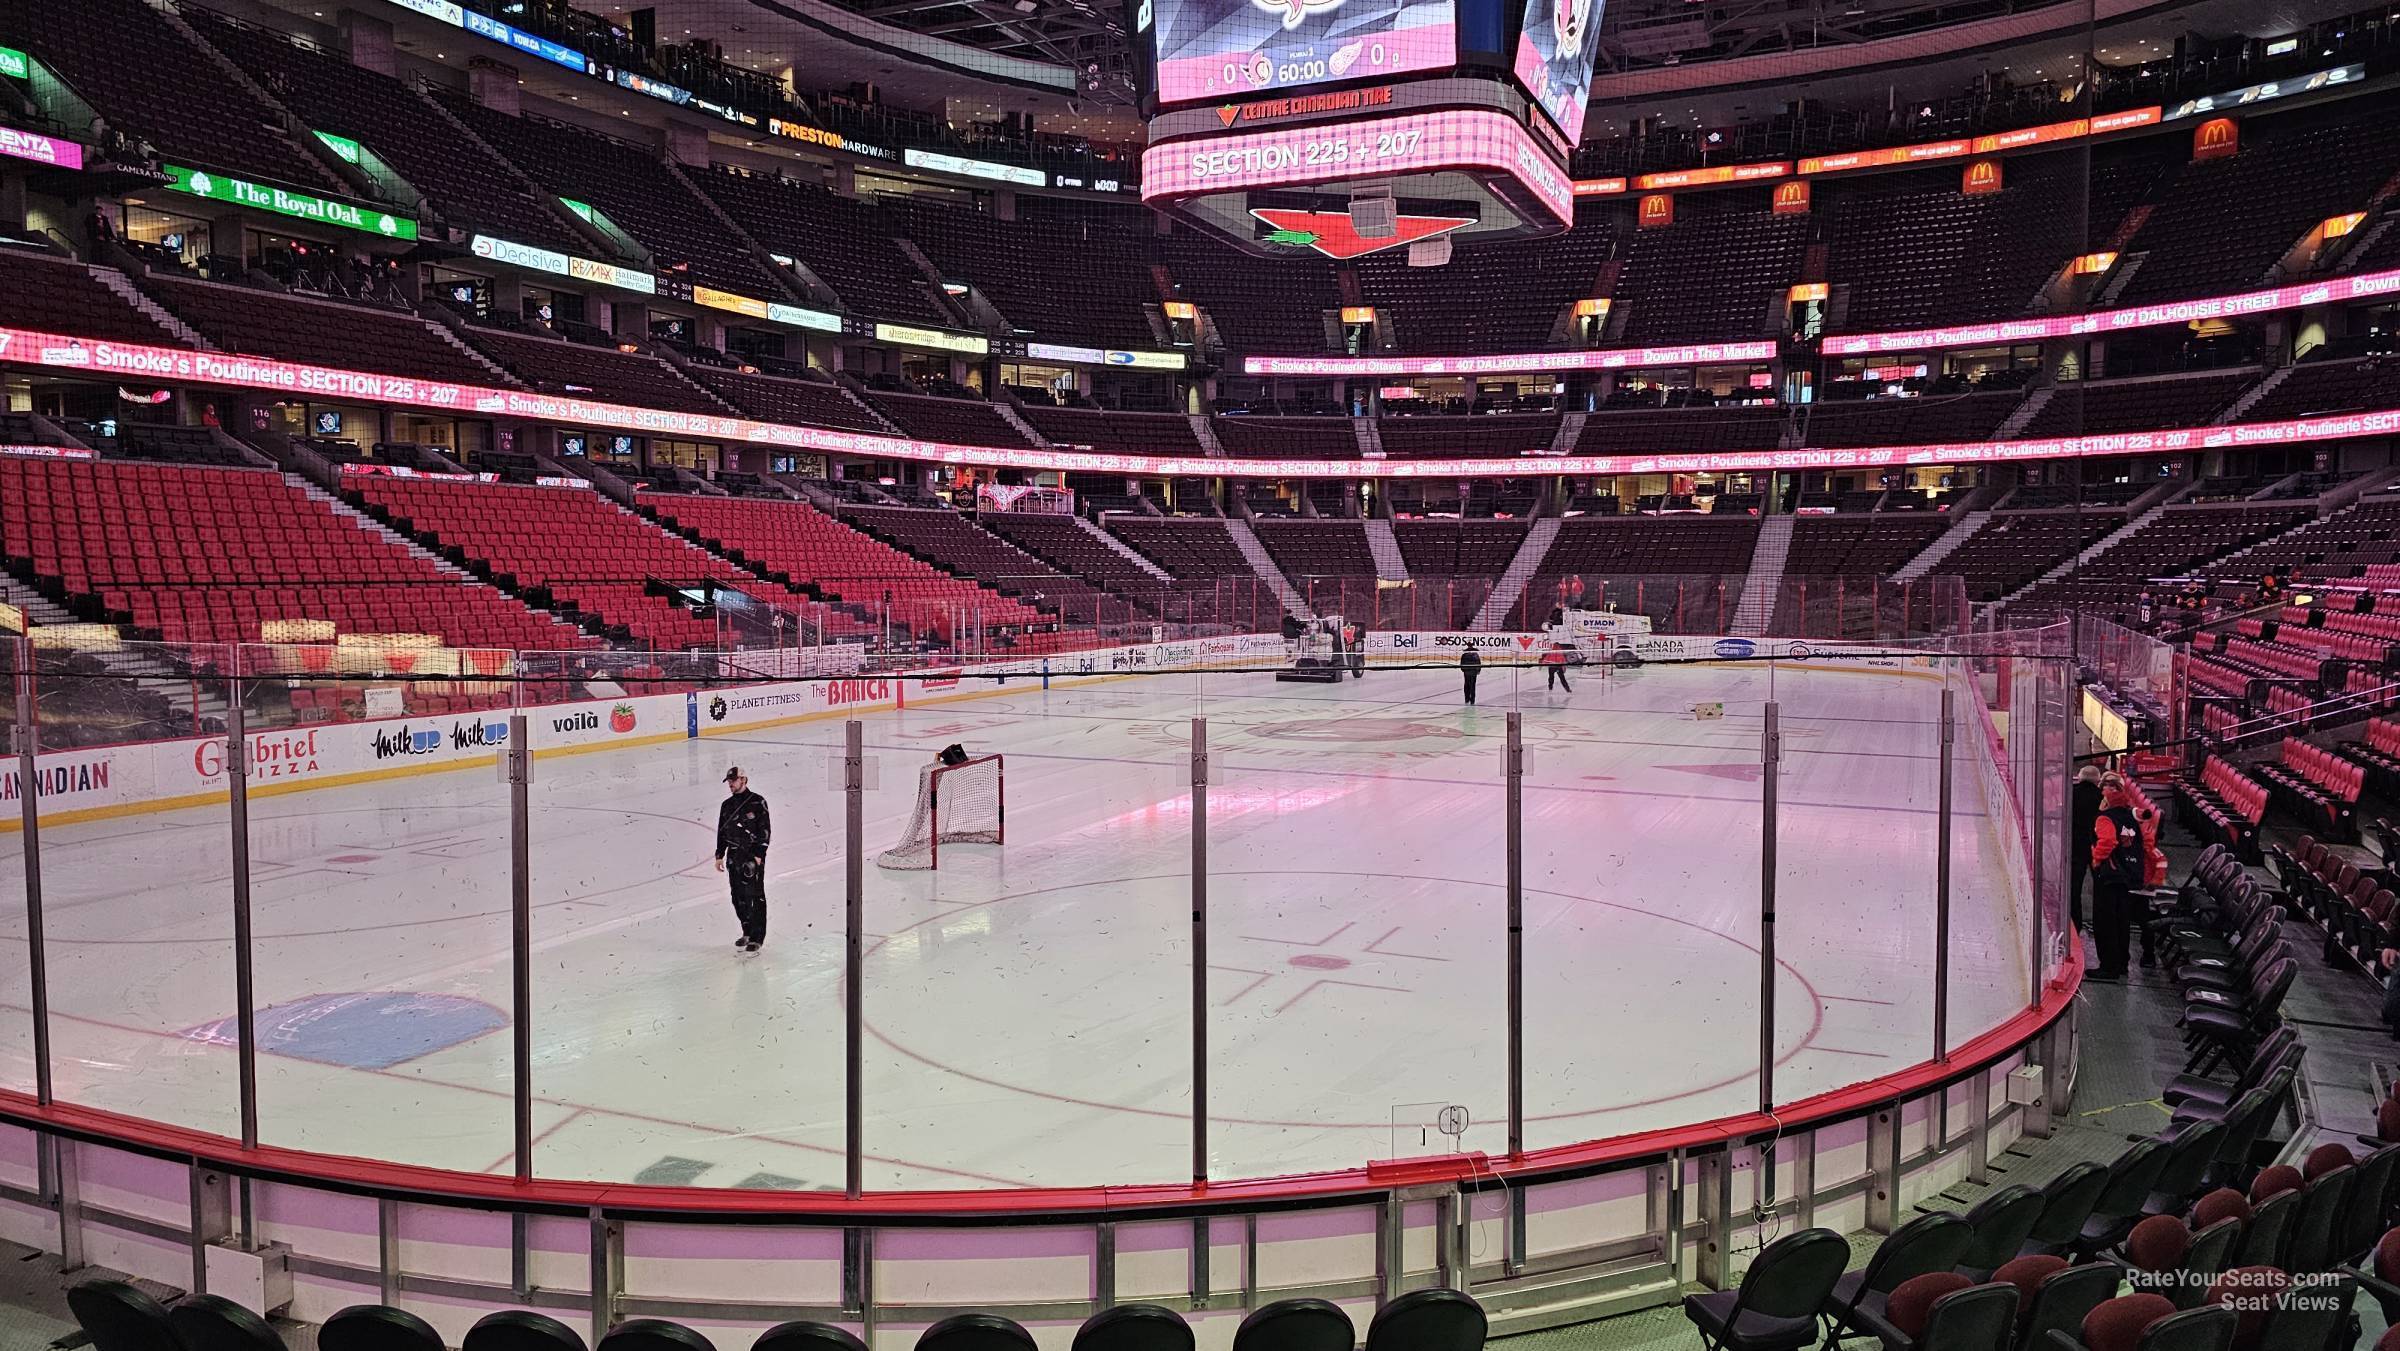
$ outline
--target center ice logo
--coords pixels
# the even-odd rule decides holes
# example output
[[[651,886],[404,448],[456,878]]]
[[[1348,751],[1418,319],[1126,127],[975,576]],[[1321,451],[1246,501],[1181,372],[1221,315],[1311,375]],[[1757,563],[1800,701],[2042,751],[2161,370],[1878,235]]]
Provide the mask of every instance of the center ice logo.
[[[1282,17],[1282,26],[1286,31],[1295,29],[1311,14],[1329,12],[1338,8],[1344,0],[1252,0],[1253,5],[1270,13],[1279,13]]]

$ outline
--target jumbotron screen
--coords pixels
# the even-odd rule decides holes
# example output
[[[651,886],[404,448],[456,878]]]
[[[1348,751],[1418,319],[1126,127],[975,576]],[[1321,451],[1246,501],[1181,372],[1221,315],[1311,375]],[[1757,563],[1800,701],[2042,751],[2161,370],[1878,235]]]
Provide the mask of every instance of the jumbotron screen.
[[[1449,67],[1456,62],[1456,24],[1453,0],[1155,0],[1155,91],[1160,103],[1217,100],[1284,88],[1355,79],[1367,79]]]
[[[1572,143],[1581,138],[1598,45],[1596,36],[1605,0],[1526,0],[1524,21],[1514,64],[1514,75],[1547,116]]]

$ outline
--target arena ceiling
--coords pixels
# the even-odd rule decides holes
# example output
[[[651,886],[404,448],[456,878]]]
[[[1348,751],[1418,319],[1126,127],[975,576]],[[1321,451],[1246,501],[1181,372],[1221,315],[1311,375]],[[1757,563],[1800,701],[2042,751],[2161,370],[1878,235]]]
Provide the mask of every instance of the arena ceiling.
[[[1982,72],[2051,80],[2080,65],[2087,19],[2101,16],[2091,40],[2105,63],[2122,66],[2167,53],[2180,36],[2275,35],[2352,10],[2357,0],[1881,0],[1607,0],[1593,130],[1604,135],[1609,85],[1643,91],[1619,112],[1655,111],[1722,126],[1799,97],[1833,102],[1944,97]],[[800,89],[835,89],[871,82],[896,103],[976,118],[1013,110],[1037,114],[1044,130],[1118,141],[1137,135],[1123,0],[579,0],[592,11],[623,22],[636,9],[652,9],[661,41],[713,40],[728,61],[767,74],[789,69]],[[2009,20],[2045,35],[1997,49],[1961,49],[1940,60],[1884,65],[1871,59],[1869,44],[1915,33]],[[1820,74],[1745,83],[1710,78],[1789,52],[1814,54]],[[1858,64],[1821,68],[1845,49],[1858,49]]]

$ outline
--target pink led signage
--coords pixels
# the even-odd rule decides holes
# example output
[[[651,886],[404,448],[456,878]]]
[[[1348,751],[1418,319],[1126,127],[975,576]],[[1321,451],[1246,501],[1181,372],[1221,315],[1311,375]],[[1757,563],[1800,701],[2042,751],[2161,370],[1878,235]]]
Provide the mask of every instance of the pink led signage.
[[[1773,341],[1759,341],[1644,348],[1483,356],[1431,357],[1245,357],[1244,372],[1251,375],[1351,376],[1478,374],[1627,369],[1772,360],[1776,351]]]
[[[543,422],[792,447],[854,456],[964,465],[1158,476],[1296,478],[1452,479],[1524,472],[1520,461],[1483,458],[1348,460],[1149,456],[950,444],[612,404],[515,390],[501,390],[233,355],[0,329],[0,363],[85,373],[100,378],[216,385],[295,395],[322,395],[493,419]],[[2400,434],[2400,408],[2299,420],[2007,442],[1681,454],[1544,457],[1542,473],[1589,474],[1863,468],[2141,454],[2159,454]]]
[[[2209,320],[2232,319],[2285,309],[2400,294],[2400,270],[2388,270],[2250,292],[2071,315],[2000,321],[1943,328],[1824,337],[1820,348],[1826,356],[1873,354],[2083,336]]]
[[[83,149],[80,144],[0,125],[0,155],[68,169],[81,169],[84,163]]]
[[[1162,201],[1216,193],[1445,170],[1496,171],[1522,181],[1561,223],[1573,220],[1573,183],[1521,124],[1500,113],[1481,110],[1448,110],[1393,117],[1193,138],[1154,145],[1143,151],[1142,195],[1146,201]]]

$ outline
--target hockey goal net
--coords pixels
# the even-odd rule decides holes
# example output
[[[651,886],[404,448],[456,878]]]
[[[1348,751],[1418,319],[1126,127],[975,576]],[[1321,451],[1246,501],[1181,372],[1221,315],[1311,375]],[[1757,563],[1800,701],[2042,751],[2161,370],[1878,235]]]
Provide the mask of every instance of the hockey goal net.
[[[1002,844],[1004,832],[1004,757],[997,754],[967,760],[955,766],[929,765],[921,769],[915,805],[905,835],[897,845],[877,856],[878,865],[887,869],[920,870],[937,868],[941,846],[965,843]]]

